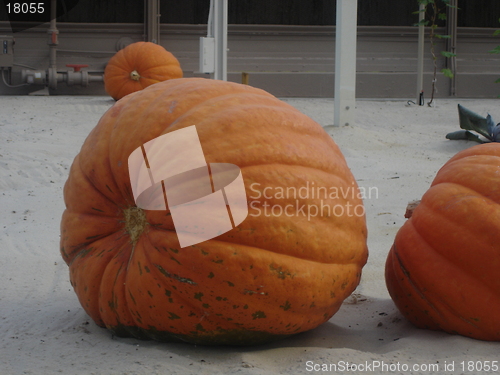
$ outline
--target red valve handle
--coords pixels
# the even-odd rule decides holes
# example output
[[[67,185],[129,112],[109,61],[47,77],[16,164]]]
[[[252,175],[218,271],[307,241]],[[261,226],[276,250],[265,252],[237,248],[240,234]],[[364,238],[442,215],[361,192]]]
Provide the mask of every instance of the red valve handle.
[[[90,65],[82,64],[66,64],[66,67],[72,67],[74,70],[74,72],[79,72],[81,69],[82,68],[88,67]]]

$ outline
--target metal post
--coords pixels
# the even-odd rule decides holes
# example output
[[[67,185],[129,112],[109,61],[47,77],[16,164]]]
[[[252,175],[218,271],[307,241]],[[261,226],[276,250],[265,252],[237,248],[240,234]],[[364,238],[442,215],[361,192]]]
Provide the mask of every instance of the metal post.
[[[447,9],[447,33],[451,38],[446,39],[447,51],[456,54],[457,40],[457,0],[451,0],[449,5],[450,5]],[[451,70],[454,76],[450,79],[450,96],[456,96],[456,58],[457,57],[453,56],[446,59],[446,64],[447,68]]]
[[[335,64],[334,116],[334,126],[354,125],[355,106],[356,102],[355,94],[356,78],[356,50],[357,28],[357,0],[337,0]]]
[[[48,46],[49,44],[49,58],[48,79],[48,86],[52,89],[57,89],[57,56],[58,36],[59,32],[56,25],[57,13],[57,0],[51,0],[50,17],[50,26],[48,31],[49,37]]]
[[[425,30],[425,26],[421,22],[425,17],[425,7],[423,3],[420,3],[419,8],[419,21],[420,23],[418,27],[418,44],[417,51],[418,49],[417,64],[417,83],[416,102],[420,105],[424,105],[423,94],[423,76],[424,60]]]
[[[219,80],[227,81],[227,37],[228,15],[228,0],[215,0],[213,3],[213,35],[215,39],[215,65],[214,63],[215,70],[213,74],[213,78]]]
[[[160,44],[160,4],[159,0],[145,0],[145,10],[144,14],[145,22],[145,41]]]

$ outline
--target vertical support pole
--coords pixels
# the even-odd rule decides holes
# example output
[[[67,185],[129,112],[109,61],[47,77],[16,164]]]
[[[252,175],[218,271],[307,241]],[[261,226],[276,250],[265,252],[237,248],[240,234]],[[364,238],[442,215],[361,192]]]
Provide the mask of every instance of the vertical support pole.
[[[213,36],[215,39],[215,70],[212,76],[213,79],[227,81],[227,37],[228,15],[228,0],[214,0],[213,3],[213,21]]]
[[[336,19],[335,76],[334,103],[334,126],[354,125],[355,106],[356,100],[355,96],[356,76],[356,51],[357,29],[357,0],[337,0]]]
[[[249,73],[245,72],[242,72],[242,84],[244,84],[248,85],[249,83]]]
[[[447,9],[447,34],[451,37],[446,40],[446,45],[447,51],[456,54],[457,40],[457,0],[450,0],[450,5]],[[456,57],[454,56],[452,57],[446,58],[446,64],[447,68],[451,70],[454,76],[450,79],[450,96],[456,96]]]
[[[160,5],[159,0],[145,0],[145,10],[144,14],[145,20],[145,41],[160,44]]]
[[[425,34],[425,26],[421,23],[425,17],[425,5],[422,3],[420,3],[419,8],[419,16],[418,37],[418,45],[417,49],[418,53],[417,58],[417,83],[416,102],[420,105],[424,105],[423,94],[423,80],[424,58]]]
[[[49,37],[48,46],[49,44],[49,59],[48,80],[48,84],[49,88],[53,89],[57,89],[57,63],[56,65],[57,56],[58,36],[59,32],[56,25],[57,13],[57,0],[51,0],[50,5],[50,26],[48,31]]]

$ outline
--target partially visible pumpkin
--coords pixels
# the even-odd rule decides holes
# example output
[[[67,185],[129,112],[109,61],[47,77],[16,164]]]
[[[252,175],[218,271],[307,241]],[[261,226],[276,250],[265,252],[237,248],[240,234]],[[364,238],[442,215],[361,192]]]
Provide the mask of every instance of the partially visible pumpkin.
[[[425,194],[419,204],[407,213],[409,218],[397,234],[387,259],[385,273],[388,290],[396,305],[405,317],[418,327],[444,331],[484,340],[500,340],[500,144],[493,143],[475,146],[460,152],[448,161],[438,172],[430,188]]]
[[[312,329],[329,320],[359,283],[362,269],[367,260],[366,229],[364,211],[355,180],[339,148],[321,126],[294,108],[262,90],[245,85],[201,78],[183,78],[158,83],[122,99],[106,112],[88,137],[73,163],[64,191],[66,207],[61,224],[61,254],[69,266],[71,282],[83,307],[95,322],[119,335],[164,340],[180,340],[193,343],[244,345],[261,343]],[[196,127],[207,163],[232,163],[241,168],[250,212],[241,224],[218,237],[181,249],[169,209],[161,211],[144,210],[136,206],[132,193],[127,160],[134,150],[154,138],[192,125]]]
[[[129,45],[119,51],[111,58],[106,66],[104,73],[104,83],[106,92],[116,100],[118,100],[129,94],[143,89],[148,86],[165,80],[184,77],[179,62],[174,55],[161,46],[151,42],[137,42]]]

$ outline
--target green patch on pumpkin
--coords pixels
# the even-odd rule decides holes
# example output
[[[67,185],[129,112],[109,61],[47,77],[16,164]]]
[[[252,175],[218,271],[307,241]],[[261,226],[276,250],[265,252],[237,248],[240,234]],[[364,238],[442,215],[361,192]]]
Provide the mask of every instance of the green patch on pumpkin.
[[[173,320],[177,319],[181,319],[181,317],[174,313],[170,312],[168,312],[169,316],[169,319]]]
[[[267,317],[265,313],[262,311],[256,311],[256,312],[252,314],[252,316],[254,320],[258,319],[262,319]]]
[[[289,301],[286,301],[284,305],[280,305],[280,309],[281,308],[285,311],[289,310],[291,307],[291,305]]]

